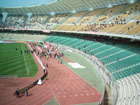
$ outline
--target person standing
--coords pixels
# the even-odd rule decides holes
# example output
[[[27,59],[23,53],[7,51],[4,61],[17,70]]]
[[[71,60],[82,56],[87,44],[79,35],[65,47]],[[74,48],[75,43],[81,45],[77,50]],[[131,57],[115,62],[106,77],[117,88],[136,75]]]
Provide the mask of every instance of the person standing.
[[[25,95],[28,96],[28,88],[26,88],[25,91]]]
[[[46,68],[48,68],[48,64],[46,64]]]
[[[48,54],[46,56],[48,62],[49,58],[49,55]]]
[[[117,61],[119,61],[119,57],[117,57]]]
[[[44,74],[47,75],[43,78],[47,80],[48,78],[47,79],[48,72],[46,68],[44,70]]]
[[[47,72],[46,67],[44,70],[44,74]]]
[[[102,63],[104,66],[104,61]]]
[[[17,98],[21,97],[20,96],[20,92],[19,88],[17,88],[16,93]]]
[[[63,61],[62,57],[61,56],[60,61],[62,65]]]

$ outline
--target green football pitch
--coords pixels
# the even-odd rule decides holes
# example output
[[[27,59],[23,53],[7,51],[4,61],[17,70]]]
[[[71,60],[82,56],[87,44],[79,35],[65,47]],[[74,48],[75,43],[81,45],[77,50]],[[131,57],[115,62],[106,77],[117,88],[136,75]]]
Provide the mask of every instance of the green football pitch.
[[[30,50],[28,49],[26,44],[20,43],[0,43],[0,75],[1,77],[5,76],[4,77],[12,76],[25,77],[29,77],[34,76],[36,75],[38,71],[38,67],[31,53],[26,51]]]

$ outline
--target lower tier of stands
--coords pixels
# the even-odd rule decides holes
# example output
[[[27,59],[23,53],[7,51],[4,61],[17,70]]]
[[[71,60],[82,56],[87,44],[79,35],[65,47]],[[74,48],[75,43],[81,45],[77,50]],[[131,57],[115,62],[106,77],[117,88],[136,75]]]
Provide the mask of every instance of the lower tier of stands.
[[[124,78],[125,79],[118,80],[118,93],[119,91],[117,105],[139,105],[140,101],[140,87],[139,89],[140,85],[140,81],[139,77],[140,79],[140,74],[136,75]]]
[[[122,78],[130,76],[136,74],[140,73],[140,49],[139,47],[130,45],[114,44],[101,43],[101,42],[85,40],[81,39],[68,37],[60,36],[52,36],[48,38],[44,41],[50,42],[48,41],[55,43],[59,43],[59,44],[75,48],[84,52],[90,55],[95,55],[93,56],[97,57],[100,62],[103,62],[106,67],[113,75],[117,80]]]

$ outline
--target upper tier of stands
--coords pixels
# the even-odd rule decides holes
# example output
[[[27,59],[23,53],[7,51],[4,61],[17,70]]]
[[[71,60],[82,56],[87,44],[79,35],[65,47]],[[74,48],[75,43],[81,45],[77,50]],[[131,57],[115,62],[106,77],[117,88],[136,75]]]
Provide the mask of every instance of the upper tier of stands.
[[[140,31],[138,29],[140,28],[139,24],[140,24],[139,20],[140,16],[140,10],[139,12],[140,6],[140,2],[136,2],[136,3],[131,5],[129,4],[117,6],[114,7],[109,9],[103,9],[93,10],[93,11],[88,13],[87,15],[82,17],[80,21],[77,23],[76,24],[76,20],[80,18],[81,17],[74,17],[73,15],[68,19],[70,20],[74,18],[74,20],[69,24],[68,25],[65,21],[63,25],[62,24],[58,25],[54,28],[54,30],[71,31],[86,31],[99,32],[110,33],[134,35],[140,35]],[[91,15],[92,13],[92,17]]]
[[[127,3],[131,3],[129,2],[133,0],[54,0],[56,1],[57,1],[57,2],[46,4],[38,6],[29,7],[19,8],[21,7],[17,8],[19,7],[13,8],[0,8],[0,12],[7,12],[11,14],[16,14],[14,13],[21,14],[25,14],[30,12],[34,14],[50,14],[52,11],[56,13],[69,13],[73,11],[73,10],[77,11],[90,10],[88,9],[92,10],[93,8],[95,9],[103,7],[107,7],[109,4],[113,5],[117,5]],[[134,0],[135,1],[137,0]]]
[[[45,16],[31,16],[31,17],[28,21],[27,19],[26,26],[27,27],[35,29],[38,29],[39,25],[42,29],[42,27],[40,26],[44,25],[45,19],[47,19],[47,17]]]
[[[5,27],[22,28],[41,29],[45,29],[63,31],[81,31],[92,32],[111,33],[117,34],[136,35],[140,35],[140,30],[139,32],[140,26],[140,2],[137,2],[133,4],[125,4],[117,6],[115,6],[111,8],[106,8],[98,9],[91,11],[87,11],[79,12],[72,14],[61,14],[52,16],[48,15],[34,15],[29,18],[29,20],[27,16],[15,16],[9,15],[6,20],[6,21],[1,24],[0,25],[1,27]]]
[[[24,16],[9,16],[7,17],[5,22],[2,22],[2,24],[0,24],[0,27],[15,28],[16,27],[24,27],[24,25],[26,17]],[[1,21],[2,21],[2,20],[1,19]]]

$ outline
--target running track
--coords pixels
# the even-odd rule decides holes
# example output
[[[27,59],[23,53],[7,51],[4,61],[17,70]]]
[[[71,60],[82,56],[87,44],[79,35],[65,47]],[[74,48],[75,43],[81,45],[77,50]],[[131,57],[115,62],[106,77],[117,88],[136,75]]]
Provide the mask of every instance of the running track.
[[[56,99],[59,104],[60,105],[70,105],[88,103],[99,102],[102,96],[102,94],[77,75],[64,65],[62,64],[58,64],[57,60],[53,58],[50,58],[49,61],[46,61],[46,59],[44,57],[40,59],[43,63],[44,64],[48,63],[49,67],[48,72],[48,80],[42,81],[44,82],[43,85],[38,85],[29,90],[30,97],[29,95],[28,97],[24,96],[22,97],[17,99],[15,96],[13,96],[13,89],[17,89],[15,87],[11,89],[12,91],[8,91],[10,90],[10,86],[9,87],[4,87],[7,88],[3,91],[0,91],[0,93],[4,93],[2,94],[0,94],[0,105],[42,105],[53,98],[57,98]],[[21,78],[17,79],[20,88],[20,85],[29,83],[28,81],[32,82],[35,78],[34,79],[30,78]],[[37,75],[42,74],[43,72],[39,65],[39,72]],[[0,80],[0,83],[4,82],[6,79],[4,81]],[[1,84],[0,87],[1,87],[5,86]],[[24,82],[22,82],[22,79],[24,79]],[[38,65],[40,64],[37,61]],[[36,79],[38,78],[36,75]],[[10,82],[9,81],[9,86],[10,84]]]

